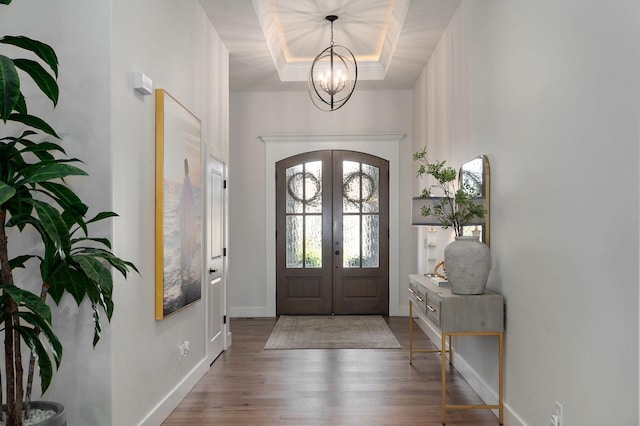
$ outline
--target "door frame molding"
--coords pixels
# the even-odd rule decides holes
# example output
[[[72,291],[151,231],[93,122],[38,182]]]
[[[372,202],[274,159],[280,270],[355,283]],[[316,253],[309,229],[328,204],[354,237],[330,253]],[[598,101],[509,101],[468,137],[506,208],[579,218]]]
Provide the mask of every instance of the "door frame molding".
[[[324,150],[343,150],[356,151],[377,156],[389,160],[389,226],[390,230],[389,249],[389,315],[401,315],[399,292],[400,287],[399,276],[400,261],[399,256],[399,236],[400,232],[399,207],[400,159],[400,143],[407,135],[398,133],[386,134],[313,135],[298,134],[284,135],[264,135],[259,137],[265,144],[265,183],[266,209],[265,213],[266,249],[265,279],[266,283],[266,311],[261,315],[273,317],[276,312],[276,264],[275,249],[276,209],[275,166],[277,161],[309,151]]]
[[[202,192],[207,195],[202,198],[204,221],[202,240],[204,244],[208,245],[211,229],[209,205],[207,203],[211,191],[208,173],[209,160],[217,161],[222,167],[222,181],[228,180],[228,163],[205,149],[204,155],[203,176],[203,184],[206,185],[206,190]],[[202,269],[204,290],[205,306],[205,352],[209,365],[216,359],[219,354],[212,356],[209,352],[209,341],[210,337],[209,322],[209,315],[212,308],[209,303],[210,282],[211,278],[208,271],[209,267],[209,247],[205,247],[203,251],[203,267]],[[222,314],[223,318],[228,315],[227,295],[228,293],[228,258],[223,253],[222,258],[222,273],[220,277],[222,282]],[[222,194],[223,200],[222,247],[224,251],[228,245],[228,191],[224,189]],[[232,342],[232,334],[229,327],[229,321],[223,323],[221,327],[223,346],[223,350],[227,350]]]

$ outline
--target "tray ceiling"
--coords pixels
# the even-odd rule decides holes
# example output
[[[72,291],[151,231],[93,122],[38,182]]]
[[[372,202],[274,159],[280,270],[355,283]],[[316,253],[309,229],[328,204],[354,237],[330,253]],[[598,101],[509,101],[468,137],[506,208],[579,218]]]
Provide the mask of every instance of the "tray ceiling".
[[[460,0],[199,0],[229,52],[230,71],[230,91],[260,91],[305,90],[308,71],[315,56],[331,43],[330,25],[324,17],[333,13],[340,18],[334,23],[334,42],[349,48],[357,58],[359,70],[358,89],[394,90],[412,88],[447,25],[458,7]]]

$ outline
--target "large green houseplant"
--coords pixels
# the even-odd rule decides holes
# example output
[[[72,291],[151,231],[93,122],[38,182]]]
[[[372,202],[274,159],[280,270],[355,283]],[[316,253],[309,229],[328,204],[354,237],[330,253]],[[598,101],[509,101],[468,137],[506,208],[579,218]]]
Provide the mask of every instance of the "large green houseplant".
[[[3,122],[0,137],[0,324],[4,333],[4,368],[0,373],[4,388],[0,390],[0,398],[6,407],[3,413],[6,425],[15,426],[23,424],[23,418],[28,417],[35,366],[37,362],[42,394],[46,391],[61,360],[63,348],[54,330],[49,302],[59,303],[67,293],[79,304],[86,300],[92,306],[94,329],[93,346],[100,338],[102,316],[110,320],[114,310],[112,273],[114,268],[126,278],[128,272],[136,269],[134,265],[114,255],[109,239],[93,237],[89,231],[92,224],[116,216],[111,211],[88,216],[89,208],[65,181],[67,177],[87,175],[79,166],[80,159],[67,157],[54,129],[41,118],[29,113],[21,84],[29,80],[56,106],[58,98],[58,62],[55,51],[47,44],[22,36],[5,36],[0,39],[0,118]],[[38,248],[19,254],[16,248],[34,244],[19,244],[20,240],[32,242],[35,237],[39,240]],[[24,58],[10,58],[2,50],[26,54]],[[26,269],[21,282],[15,273],[17,268]],[[9,5],[12,0],[0,0],[0,4]]]

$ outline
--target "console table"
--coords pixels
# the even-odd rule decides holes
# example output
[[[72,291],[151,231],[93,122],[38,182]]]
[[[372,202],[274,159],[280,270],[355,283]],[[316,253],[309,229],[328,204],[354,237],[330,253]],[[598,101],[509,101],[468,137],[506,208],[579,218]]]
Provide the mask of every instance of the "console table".
[[[502,295],[487,290],[483,295],[453,295],[449,287],[442,287],[435,283],[428,277],[421,275],[410,275],[409,280],[409,362],[412,363],[414,353],[423,352],[437,352],[441,354],[442,406],[442,424],[446,424],[446,409],[497,409],[499,413],[499,423],[503,425],[503,397],[504,303]],[[499,392],[497,405],[454,405],[446,403],[446,358],[449,353],[449,363],[453,366],[453,354],[452,337],[459,336],[497,336],[499,341]],[[414,350],[412,330],[414,314],[432,326],[441,336],[441,349],[421,350]]]

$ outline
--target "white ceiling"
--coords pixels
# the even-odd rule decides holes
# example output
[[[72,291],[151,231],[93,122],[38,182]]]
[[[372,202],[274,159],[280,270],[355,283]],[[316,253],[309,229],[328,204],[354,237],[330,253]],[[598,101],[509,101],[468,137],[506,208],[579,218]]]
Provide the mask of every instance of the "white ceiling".
[[[334,43],[351,49],[358,62],[358,81],[356,90],[383,90],[411,89],[459,4],[461,0],[199,0],[229,52],[230,91],[267,91],[304,90],[313,58],[331,43],[330,24],[324,17],[333,14],[340,17],[334,24]]]

